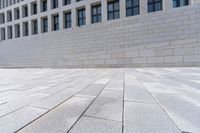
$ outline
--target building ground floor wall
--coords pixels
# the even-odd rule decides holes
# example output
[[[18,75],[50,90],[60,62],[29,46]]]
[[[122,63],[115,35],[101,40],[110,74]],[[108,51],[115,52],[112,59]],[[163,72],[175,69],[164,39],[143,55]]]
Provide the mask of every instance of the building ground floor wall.
[[[16,39],[0,42],[0,67],[36,67],[65,68],[76,68],[99,67],[180,67],[196,67],[200,66],[200,4],[195,4],[190,6],[174,9],[130,17],[123,18],[116,20],[93,24],[82,27],[78,27],[70,29],[65,29]]]

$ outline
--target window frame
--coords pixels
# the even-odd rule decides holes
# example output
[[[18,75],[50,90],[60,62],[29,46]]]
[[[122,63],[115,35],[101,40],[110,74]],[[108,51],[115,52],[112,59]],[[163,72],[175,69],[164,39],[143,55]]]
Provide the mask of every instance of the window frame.
[[[108,1],[107,6],[107,12],[108,16],[107,14],[107,20],[112,20],[119,19],[120,18],[120,1],[118,0],[114,0],[112,1]],[[113,10],[111,12],[109,9],[109,5],[112,5]],[[118,9],[114,9],[116,8],[115,5],[116,4],[118,4],[118,6],[119,4]],[[110,18],[110,14],[112,14],[112,18]],[[116,16],[116,12],[118,15],[119,16]]]
[[[127,17],[132,16],[139,15],[140,13],[140,0],[126,0],[126,15]],[[134,5],[134,1],[138,1],[138,5]],[[135,9],[138,9],[138,14],[134,13]],[[128,1],[132,1],[131,2],[130,8],[128,5]],[[131,14],[129,16],[128,14],[128,10],[131,10]]]
[[[148,13],[159,11],[163,10],[163,0],[151,0],[151,2],[149,2],[149,0],[148,1],[147,3],[148,7]],[[156,5],[156,4],[160,3],[161,7],[160,10],[156,10],[156,7],[155,9]],[[153,6],[153,10],[151,11],[149,11],[149,6],[152,5]]]
[[[173,4],[173,8],[175,8],[189,5],[189,0],[184,0],[184,5],[181,5],[181,0],[172,0]],[[174,2],[176,2],[176,5],[174,5]]]
[[[86,25],[86,13],[85,8],[79,8],[81,9],[77,9],[77,26],[81,27],[82,26]],[[81,15],[80,17],[80,13],[81,11]]]
[[[101,3],[97,3],[99,4],[92,5],[91,8],[91,22],[92,24],[101,22],[102,20],[102,10]],[[96,14],[93,13],[93,9],[97,10],[96,11]],[[96,20],[95,22],[93,18],[94,18],[95,16]],[[100,7],[100,11],[99,13],[99,9]]]
[[[64,28],[67,28],[65,29],[70,28],[72,27],[72,16],[71,11],[66,11],[68,12],[64,12]],[[68,17],[68,15],[69,15],[69,16]],[[70,19],[67,19],[68,18]]]
[[[59,14],[54,14],[53,16],[52,14],[52,18],[53,22],[52,20],[53,24],[52,27],[52,31],[56,31],[59,30]]]

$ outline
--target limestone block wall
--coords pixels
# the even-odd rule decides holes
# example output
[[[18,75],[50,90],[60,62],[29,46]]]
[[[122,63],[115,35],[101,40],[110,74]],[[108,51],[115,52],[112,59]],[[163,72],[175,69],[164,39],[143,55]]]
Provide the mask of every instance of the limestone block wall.
[[[37,67],[68,68],[105,67],[180,67],[191,67],[200,66],[200,4],[195,4],[190,6],[173,9],[147,14],[130,17],[127,17],[116,20],[103,22],[95,24],[91,24],[80,28],[65,29],[16,39],[0,42],[0,67]]]

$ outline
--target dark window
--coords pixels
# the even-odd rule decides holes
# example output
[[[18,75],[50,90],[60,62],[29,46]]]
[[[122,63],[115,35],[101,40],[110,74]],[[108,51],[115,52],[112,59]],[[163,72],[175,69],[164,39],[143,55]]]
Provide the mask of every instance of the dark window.
[[[47,0],[43,0],[42,3],[42,12],[48,11],[47,10]]]
[[[12,13],[13,12],[9,11],[7,13],[7,22],[13,21],[12,20]]]
[[[189,5],[189,1],[187,0],[173,0],[173,5],[174,9],[176,7],[186,6]]]
[[[9,26],[8,29],[7,33],[8,31],[8,39],[12,39],[12,26]]]
[[[16,38],[20,37],[20,25],[18,24],[16,25],[15,26],[15,36]]]
[[[96,23],[101,22],[101,4],[93,6],[92,7],[92,23]]]
[[[5,40],[5,28],[2,28],[1,31],[1,40]]]
[[[15,9],[15,19],[19,19],[20,18],[20,14],[19,9]]]
[[[32,8],[32,14],[37,14],[37,3],[33,3]]]
[[[162,0],[148,0],[148,12],[153,12],[162,10]]]
[[[28,22],[27,22],[25,23],[24,23],[23,27],[24,25],[23,29],[24,27],[24,30],[23,36],[28,36]]]
[[[139,0],[126,0],[126,16],[131,16],[138,15],[140,13],[139,4]]]
[[[68,13],[64,13],[64,23],[65,21],[64,26],[66,28],[71,28],[71,12],[66,12]]]
[[[58,8],[58,0],[52,0],[52,9]]]
[[[71,4],[71,0],[64,0],[63,3],[63,5],[67,5]]]
[[[26,6],[25,5],[23,9],[25,10],[23,10],[24,14],[23,17],[27,17],[28,15],[28,7]]]
[[[85,25],[86,21],[85,12],[85,8],[81,8],[83,9],[79,9],[78,12],[78,21],[77,25],[80,26]]]
[[[43,27],[42,32],[48,32],[48,19],[47,18],[43,18],[42,23],[42,29]]]
[[[59,30],[59,15],[54,15],[53,18],[53,31]]]
[[[120,16],[119,4],[119,0],[114,0],[109,2],[108,3],[108,20],[118,19]]]
[[[0,16],[0,24],[6,23],[5,22],[5,17],[4,13],[1,13]]]
[[[37,20],[34,20],[33,23],[33,34],[38,34],[38,25]]]

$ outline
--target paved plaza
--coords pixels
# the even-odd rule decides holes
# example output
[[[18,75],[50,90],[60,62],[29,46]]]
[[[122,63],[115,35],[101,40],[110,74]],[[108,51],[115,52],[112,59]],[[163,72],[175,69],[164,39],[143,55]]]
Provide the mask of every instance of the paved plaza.
[[[182,133],[200,133],[200,68],[128,68],[126,69],[0,69],[0,133],[11,133],[15,132],[22,133]]]

